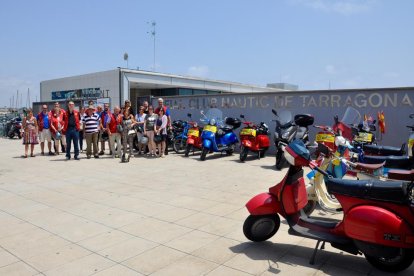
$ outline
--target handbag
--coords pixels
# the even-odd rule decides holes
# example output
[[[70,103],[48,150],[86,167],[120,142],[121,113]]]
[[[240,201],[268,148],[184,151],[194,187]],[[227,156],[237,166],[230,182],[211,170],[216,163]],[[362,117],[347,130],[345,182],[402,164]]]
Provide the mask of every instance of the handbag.
[[[160,134],[156,134],[155,136],[154,134],[154,142],[156,143],[160,143],[162,140],[162,136]]]

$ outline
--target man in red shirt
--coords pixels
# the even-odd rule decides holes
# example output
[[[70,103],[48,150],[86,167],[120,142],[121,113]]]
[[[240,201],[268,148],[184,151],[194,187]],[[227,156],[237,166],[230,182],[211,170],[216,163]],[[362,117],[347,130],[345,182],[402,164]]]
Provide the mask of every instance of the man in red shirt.
[[[80,120],[80,115],[78,111],[74,109],[74,102],[70,101],[68,104],[68,109],[64,116],[64,125],[63,129],[66,134],[67,145],[66,148],[66,160],[70,160],[72,155],[70,155],[72,140],[74,145],[74,159],[79,160],[79,142]]]
[[[122,145],[121,140],[121,133],[118,132],[118,126],[120,123],[121,117],[120,113],[120,109],[117,105],[114,109],[114,113],[110,115],[112,117],[108,127],[106,128],[108,129],[109,141],[110,148],[112,155],[113,158],[122,156],[121,155],[121,149]],[[116,151],[115,148],[115,143],[116,145]]]

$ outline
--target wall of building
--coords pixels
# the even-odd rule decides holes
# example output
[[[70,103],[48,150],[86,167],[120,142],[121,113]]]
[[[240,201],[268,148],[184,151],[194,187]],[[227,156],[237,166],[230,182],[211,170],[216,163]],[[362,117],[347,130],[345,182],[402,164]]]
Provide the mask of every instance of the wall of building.
[[[333,126],[333,116],[338,114],[340,119],[348,106],[355,107],[364,117],[364,114],[370,115],[377,120],[377,111],[385,111],[386,132],[383,136],[377,135],[380,144],[399,146],[408,140],[409,132],[405,125],[414,125],[414,120],[409,119],[409,115],[414,112],[414,88],[391,88],[389,89],[332,90],[316,91],[299,91],[268,93],[253,93],[217,95],[164,97],[166,103],[172,110],[172,119],[186,119],[186,113],[193,113],[193,119],[199,120],[201,117],[200,110],[206,111],[211,107],[219,108],[226,117],[245,115],[247,120],[257,122],[266,122],[273,134],[275,124],[271,121],[275,118],[271,111],[272,107],[279,112],[286,110],[293,114],[306,113],[315,115],[315,124]],[[311,137],[314,138],[317,129],[311,127]],[[152,104],[157,105],[155,98]]]
[[[91,88],[100,88],[101,90],[105,90],[105,97],[106,95],[106,90],[109,90],[108,95],[111,99],[111,103],[118,105],[120,100],[119,79],[119,70],[111,70],[107,71],[71,77],[67,77],[53,80],[42,81],[40,85],[40,102],[52,100],[52,92],[59,91],[63,91],[80,89]]]

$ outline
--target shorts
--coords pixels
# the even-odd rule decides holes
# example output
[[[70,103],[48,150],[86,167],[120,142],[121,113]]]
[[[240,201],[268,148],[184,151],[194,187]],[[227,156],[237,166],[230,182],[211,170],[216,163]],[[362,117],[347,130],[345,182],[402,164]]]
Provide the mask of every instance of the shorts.
[[[51,133],[49,129],[43,129],[40,133],[40,142],[42,143],[46,141],[47,139],[47,142],[51,142]]]
[[[162,140],[162,141],[166,141],[167,139],[167,134],[161,134]]]

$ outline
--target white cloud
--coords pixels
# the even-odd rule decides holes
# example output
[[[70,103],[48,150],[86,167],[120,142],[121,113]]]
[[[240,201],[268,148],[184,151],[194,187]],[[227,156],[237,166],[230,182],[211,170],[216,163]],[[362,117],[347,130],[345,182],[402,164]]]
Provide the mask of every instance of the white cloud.
[[[192,66],[188,68],[187,74],[191,76],[202,77],[207,77],[209,73],[209,69],[208,66],[200,65],[202,66]]]
[[[375,4],[376,0],[288,0],[288,2],[298,5],[302,5],[313,9],[319,11],[330,13],[330,12],[334,13],[338,13],[344,15],[349,15],[367,12],[372,9]]]

